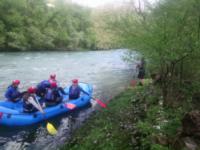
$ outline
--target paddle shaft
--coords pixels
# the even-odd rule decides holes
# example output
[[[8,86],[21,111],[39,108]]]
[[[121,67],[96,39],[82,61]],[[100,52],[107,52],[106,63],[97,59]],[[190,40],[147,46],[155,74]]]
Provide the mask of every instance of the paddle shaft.
[[[45,116],[45,113],[40,104],[37,98],[36,99],[36,100],[39,106],[40,106],[44,113],[43,114],[44,120],[47,124],[46,125],[47,130],[49,134],[54,135],[58,132],[57,131],[53,125],[54,124],[52,124],[49,122],[47,120]]]

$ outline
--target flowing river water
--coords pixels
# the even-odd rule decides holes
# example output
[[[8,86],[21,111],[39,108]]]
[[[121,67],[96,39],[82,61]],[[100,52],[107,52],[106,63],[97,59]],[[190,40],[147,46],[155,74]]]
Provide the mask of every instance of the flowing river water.
[[[109,51],[95,51],[73,52],[20,52],[0,53],[0,70],[1,68],[0,77],[0,98],[4,100],[4,92],[13,79],[17,79],[21,80],[20,90],[24,90],[28,87],[48,78],[50,73],[56,73],[58,80],[63,87],[70,84],[71,79],[77,78],[82,82],[93,84],[94,91],[93,95],[99,98],[105,102],[122,91],[130,82],[131,78],[133,75],[133,66],[129,65],[121,59],[128,50],[111,50]],[[57,136],[52,136],[47,133],[45,126],[46,122],[26,127],[4,127],[0,126],[0,150],[34,150],[40,149],[51,150],[57,149],[69,139],[73,131],[86,121],[92,112],[100,108],[96,107],[89,107],[69,114],[65,114],[61,116],[53,118],[49,121],[57,128],[58,132]]]

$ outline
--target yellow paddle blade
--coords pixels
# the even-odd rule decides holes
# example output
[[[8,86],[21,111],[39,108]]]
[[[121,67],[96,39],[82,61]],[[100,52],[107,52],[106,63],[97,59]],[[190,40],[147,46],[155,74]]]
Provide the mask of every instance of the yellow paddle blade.
[[[55,128],[51,123],[47,123],[47,127],[46,125],[47,131],[50,133],[48,134],[55,135],[57,134],[57,130]]]

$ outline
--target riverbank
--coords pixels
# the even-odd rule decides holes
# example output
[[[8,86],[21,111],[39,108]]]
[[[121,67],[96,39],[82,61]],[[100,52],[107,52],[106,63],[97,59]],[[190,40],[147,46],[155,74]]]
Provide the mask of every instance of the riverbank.
[[[84,126],[79,129],[78,130],[75,134],[74,138],[67,144],[62,148],[63,150],[72,149],[116,149],[122,147],[120,148],[127,149],[131,149],[131,142],[128,135],[124,133],[125,130],[123,128],[125,121],[124,119],[126,115],[127,122],[129,118],[127,118],[130,114],[125,113],[132,108],[130,106],[131,99],[130,98],[135,95],[134,94],[132,89],[127,89],[126,92],[121,93],[119,96],[115,97],[115,100],[112,100],[108,106],[108,109],[105,109],[98,112],[91,117]]]
[[[163,98],[160,89],[155,86],[148,81],[147,79],[144,86],[129,87],[109,102],[108,108],[97,112],[79,129],[74,133],[74,137],[61,148],[61,150],[68,150],[66,149],[75,150],[80,149],[85,150],[89,149],[104,150],[133,150],[171,150],[175,149],[179,150],[181,149],[188,148],[186,143],[182,140],[183,136],[180,134],[183,132],[182,125],[182,121],[184,117],[185,113],[191,110],[191,105],[188,103],[182,103],[182,106],[175,109],[166,107],[163,106]],[[181,146],[179,143],[183,142]]]
[[[148,83],[144,86],[139,86],[132,88],[130,87],[110,101],[108,108],[100,111],[93,115],[81,128],[77,130],[74,137],[60,149],[64,150],[71,149],[69,150],[84,149],[122,149],[126,150],[136,149],[140,150],[139,143],[139,133],[137,130],[137,124],[138,120],[143,117],[144,113],[145,105],[140,99],[142,98],[140,94],[143,93],[144,90],[149,88]]]

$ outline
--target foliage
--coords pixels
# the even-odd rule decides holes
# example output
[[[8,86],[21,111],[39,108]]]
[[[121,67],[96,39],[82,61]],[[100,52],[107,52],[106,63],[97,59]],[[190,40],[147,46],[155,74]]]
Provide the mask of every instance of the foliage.
[[[117,14],[113,9],[113,13],[105,18],[107,24],[107,28],[116,33],[115,36],[118,36],[120,42],[123,47],[127,47],[138,51],[148,59],[151,73],[155,73],[159,75],[160,79],[160,85],[165,101],[164,100],[165,105],[171,105],[172,101],[172,97],[177,97],[177,93],[186,94],[183,87],[189,86],[193,93],[198,91],[199,87],[193,88],[196,81],[200,81],[199,75],[200,65],[195,65],[200,63],[200,24],[200,14],[199,10],[200,6],[200,1],[196,0],[162,0],[152,6],[148,4],[144,5],[144,8],[140,7],[136,7],[133,3],[123,6],[127,9],[122,10]]]
[[[63,0],[58,0],[51,4],[53,7],[48,7],[48,1],[44,0],[0,0],[0,15],[1,19],[0,24],[0,50],[40,50],[44,49],[48,50],[55,49],[74,50],[79,49],[87,49],[96,48],[95,39],[95,34],[92,29],[93,25],[90,15],[90,9],[79,6]]]
[[[140,97],[144,97],[142,103],[146,104],[145,114],[143,118],[140,119],[137,123],[137,128],[140,132],[140,144],[141,142],[140,148],[144,150],[155,149],[159,149],[168,150],[172,148],[173,146],[173,142],[176,138],[177,132],[180,130],[181,126],[181,121],[185,113],[186,112],[190,111],[192,109],[190,105],[191,102],[187,101],[186,101],[184,105],[184,102],[182,107],[180,106],[175,109],[173,108],[167,107],[163,107],[163,99],[161,91],[154,86],[154,88],[152,85],[151,89],[147,88],[147,92],[146,90],[140,91],[136,94],[140,95]],[[141,98],[140,101],[142,100]]]
[[[131,89],[129,89],[124,92],[120,94],[112,100],[110,102],[108,105],[109,109],[100,111],[93,115],[83,126],[83,127],[77,130],[74,137],[65,145],[61,148],[62,150],[69,149],[73,150],[79,149],[83,150],[92,149],[100,150],[103,149],[107,150],[114,149],[119,150],[123,149],[130,150],[132,149],[131,138],[131,134],[128,129],[124,128],[124,126],[122,130],[122,126],[127,124],[130,119],[128,118],[132,118],[132,115],[130,114],[129,113],[131,109],[130,104],[130,98],[135,95],[135,92]]]
[[[93,26],[93,30],[95,33],[96,43],[96,47],[97,45],[98,49],[105,49],[118,48],[120,44],[116,42],[118,38],[113,32],[113,31],[108,29],[106,23],[105,18],[106,18],[113,13],[113,9],[109,7],[104,7],[106,8],[98,8],[94,10],[93,9],[92,16],[92,21],[94,25]]]
[[[155,137],[163,136],[168,138],[173,141],[174,136],[181,123],[180,119],[186,109],[180,109],[176,110],[167,108],[163,109],[162,105],[157,105],[158,101],[157,98],[160,97],[160,92],[152,94],[149,88],[149,84],[142,87],[138,86],[134,88],[130,88],[125,91],[114,98],[109,104],[107,110],[102,110],[96,113],[84,124],[82,128],[78,129],[75,133],[74,137],[64,145],[61,149],[83,149],[81,150],[90,149],[128,149],[157,150],[171,150],[170,145],[163,145],[159,143],[154,140]],[[144,110],[143,104],[147,104],[148,106],[147,110]],[[145,117],[141,114],[146,113]],[[136,142],[132,139],[137,139]],[[162,100],[162,98],[158,100]]]
[[[169,150],[169,148],[167,148],[161,145],[157,144],[153,144],[151,147],[151,150]]]

